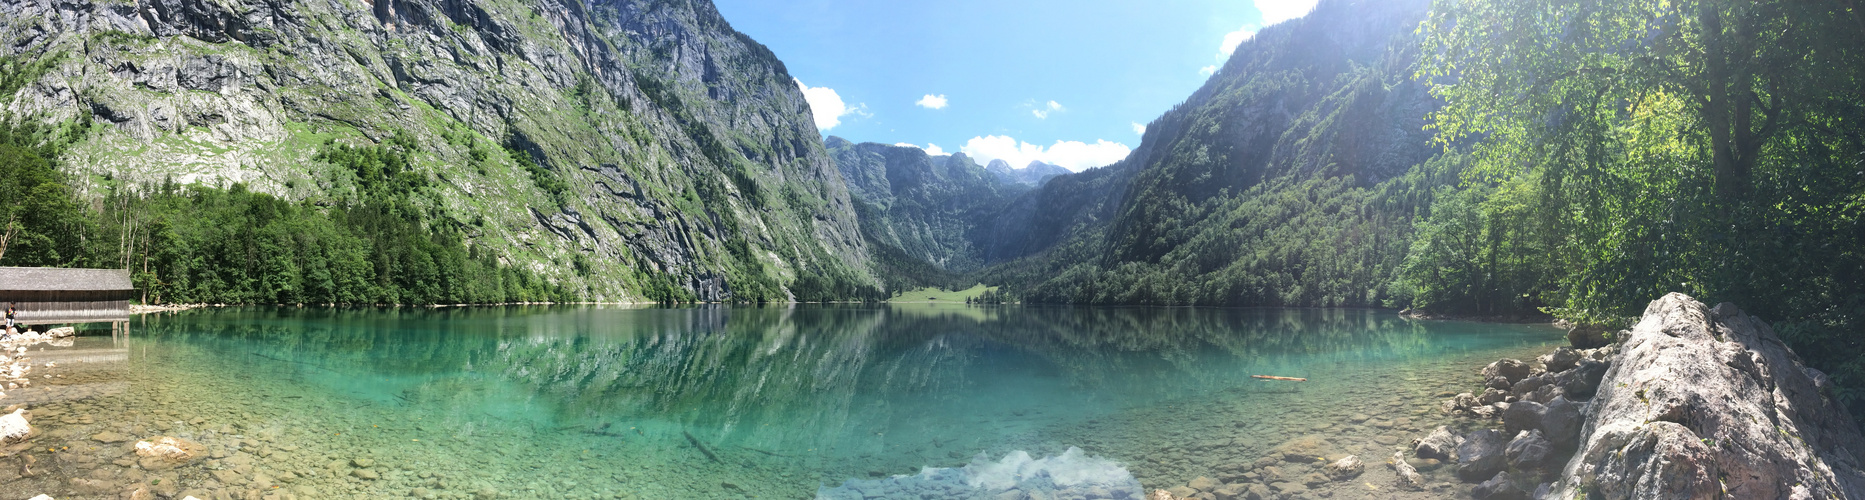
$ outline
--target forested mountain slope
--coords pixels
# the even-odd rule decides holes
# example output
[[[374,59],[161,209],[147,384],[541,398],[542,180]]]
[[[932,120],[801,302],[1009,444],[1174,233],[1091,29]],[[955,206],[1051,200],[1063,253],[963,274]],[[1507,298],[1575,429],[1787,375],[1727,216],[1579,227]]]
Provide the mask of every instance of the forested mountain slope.
[[[139,284],[162,300],[246,302],[451,302],[524,298],[758,300],[845,298],[875,293],[866,249],[846,187],[821,142],[804,98],[780,61],[768,49],[732,29],[708,1],[603,0],[591,2],[489,0],[253,1],[154,0],[147,2],[16,0],[0,4],[1,102],[16,143],[39,150],[30,184],[80,201],[61,217],[27,214],[22,236],[0,264],[134,267]],[[453,292],[488,272],[556,290],[548,293],[466,297]],[[203,222],[207,215],[238,219],[248,230]],[[311,229],[283,227],[307,219]]]
[[[1436,102],[1412,76],[1427,0],[1323,2],[1309,16],[1266,28],[1240,46],[1223,68],[1191,97],[1150,124],[1140,146],[1122,163],[1057,179],[1017,201],[1013,210],[995,221],[994,262],[1032,256],[997,268],[991,279],[1013,284],[1029,300],[1049,302],[1169,304],[1362,306],[1383,304],[1391,295],[1384,287],[1404,258],[1415,214],[1427,205],[1433,187],[1456,181],[1455,159],[1436,160],[1439,150],[1423,127]]]
[[[1736,304],[1775,324],[1788,344],[1837,383],[1827,388],[1857,414],[1865,414],[1865,338],[1858,335],[1865,313],[1865,119],[1865,13],[1846,0],[1733,2],[1585,2],[1557,0],[1321,1],[1312,14],[1257,32],[1198,93],[1151,124],[1141,145],[1122,163],[1056,179],[1016,200],[993,224],[983,282],[1004,285],[1028,302],[1411,307],[1440,312],[1494,317],[1548,314],[1583,323],[1624,324],[1653,299],[1673,291]]]

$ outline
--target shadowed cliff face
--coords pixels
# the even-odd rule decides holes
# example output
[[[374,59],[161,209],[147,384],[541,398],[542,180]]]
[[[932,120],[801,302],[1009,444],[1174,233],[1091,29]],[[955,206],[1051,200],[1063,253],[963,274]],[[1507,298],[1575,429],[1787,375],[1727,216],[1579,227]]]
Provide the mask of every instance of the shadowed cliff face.
[[[1000,213],[1013,198],[1032,188],[1019,178],[982,167],[967,155],[931,156],[918,148],[869,143],[855,144],[833,136],[826,143],[840,172],[849,184],[856,203],[863,205],[863,231],[871,244],[896,248],[906,255],[950,272],[968,272],[980,268],[988,259],[987,249],[977,242],[987,241],[988,221]]]
[[[611,1],[583,2],[482,0],[295,2],[160,0],[136,3],[25,0],[0,4],[0,56],[33,64],[17,92],[0,98],[11,119],[56,122],[89,119],[102,126],[67,153],[66,164],[92,194],[171,181],[225,186],[237,183],[294,200],[342,202],[359,195],[353,175],[312,158],[329,141],[364,145],[405,130],[419,141],[416,169],[443,187],[423,201],[435,220],[469,224],[469,241],[504,251],[506,263],[527,267],[598,299],[638,298],[648,278],[666,279],[699,299],[784,298],[796,291],[798,276],[821,276],[847,286],[873,285],[848,192],[819,140],[807,104],[781,62],[766,48],[732,29],[707,1]],[[563,179],[569,189],[553,194],[542,177]],[[576,272],[572,259],[590,261],[592,269]],[[542,173],[522,167],[521,157],[538,163]]]

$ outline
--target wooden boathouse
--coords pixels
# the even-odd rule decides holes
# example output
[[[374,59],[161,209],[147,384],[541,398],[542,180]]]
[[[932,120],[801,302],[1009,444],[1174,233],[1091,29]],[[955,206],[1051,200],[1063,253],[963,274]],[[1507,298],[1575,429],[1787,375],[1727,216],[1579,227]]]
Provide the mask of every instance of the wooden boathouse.
[[[114,324],[129,321],[129,304],[135,293],[128,271],[121,269],[41,268],[13,267],[0,267],[0,311],[9,306],[16,308],[18,321],[28,325],[39,325],[110,322]]]

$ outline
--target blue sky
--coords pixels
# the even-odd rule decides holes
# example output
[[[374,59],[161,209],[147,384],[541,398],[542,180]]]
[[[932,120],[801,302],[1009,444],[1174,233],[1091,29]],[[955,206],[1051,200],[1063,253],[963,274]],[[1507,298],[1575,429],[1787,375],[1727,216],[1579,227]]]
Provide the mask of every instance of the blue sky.
[[[906,143],[937,153],[965,152],[981,160],[1003,159],[1020,168],[1034,159],[1079,171],[1117,161],[1140,141],[1139,128],[1194,92],[1235,46],[1263,26],[1307,13],[1316,0],[950,0],[932,3],[879,0],[714,0],[732,26],[770,47],[804,87],[823,133],[861,142]]]

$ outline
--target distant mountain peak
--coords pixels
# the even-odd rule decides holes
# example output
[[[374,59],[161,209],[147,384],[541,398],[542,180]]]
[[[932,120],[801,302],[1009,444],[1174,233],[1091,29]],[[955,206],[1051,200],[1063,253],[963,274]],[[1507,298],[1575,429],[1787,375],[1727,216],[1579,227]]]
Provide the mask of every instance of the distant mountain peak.
[[[1033,161],[1023,168],[1014,168],[1006,161],[1002,159],[994,159],[986,165],[986,170],[993,174],[1002,182],[1006,184],[1021,184],[1031,186],[1039,186],[1052,177],[1071,173],[1071,171],[1061,167],[1039,161]]]

